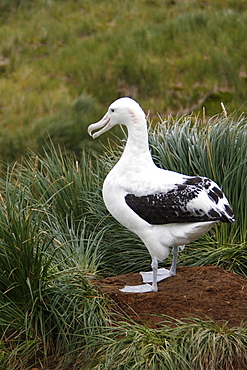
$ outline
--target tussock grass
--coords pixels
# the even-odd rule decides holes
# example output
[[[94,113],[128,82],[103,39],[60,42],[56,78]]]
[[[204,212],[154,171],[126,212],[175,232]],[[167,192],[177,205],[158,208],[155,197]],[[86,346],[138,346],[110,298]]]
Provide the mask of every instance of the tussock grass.
[[[140,325],[132,322],[118,322],[115,330],[109,330],[102,339],[102,344],[95,356],[95,364],[89,368],[96,369],[150,369],[199,370],[208,369],[212,370],[219,369],[229,370],[235,367],[245,368],[247,359],[246,352],[246,326],[230,328],[224,325],[218,325],[211,321],[207,321],[195,318],[186,321],[174,320],[167,318],[159,329],[152,329],[148,328],[144,325]]]
[[[27,340],[23,339],[20,344],[14,339],[9,338],[5,341],[0,340],[0,369],[2,370],[21,369],[25,369],[26,364],[28,364],[30,358],[34,357],[37,349],[37,341]]]
[[[48,174],[43,167],[43,181],[39,182],[41,175],[42,164],[32,158],[26,161],[26,165],[17,165],[9,170],[5,179],[0,181],[1,196],[0,213],[0,301],[1,308],[0,329],[3,346],[4,369],[24,369],[31,357],[35,355],[37,360],[47,360],[49,356],[60,356],[70,351],[75,351],[79,347],[81,353],[88,354],[87,337],[95,332],[99,333],[107,318],[106,300],[92,286],[87,276],[96,272],[100,257],[96,252],[102,236],[102,231],[87,232],[86,223],[82,221],[72,224],[63,220],[62,206],[69,205],[59,197],[59,191],[64,191],[64,198],[67,187],[71,185],[69,170],[67,172],[67,179],[61,175],[62,186],[57,190],[55,181],[48,177],[53,171]],[[61,170],[66,177],[65,165]],[[70,363],[75,360],[71,354]],[[31,173],[28,167],[32,162]],[[74,213],[75,218],[77,210],[75,206]],[[77,249],[73,250],[76,244]]]
[[[247,359],[246,352],[246,325],[244,324],[239,327],[228,328],[225,324],[219,325],[212,321],[202,321],[204,320],[194,318],[187,322],[178,321],[177,327],[172,332],[178,345],[179,351],[185,355],[190,364],[189,368],[196,369],[231,369],[235,367],[245,367]]]
[[[109,332],[108,337],[105,337],[105,345],[100,350],[97,356],[100,356],[97,365],[91,368],[96,369],[109,369],[114,368],[123,370],[124,369],[174,369],[188,369],[186,360],[174,349],[169,341],[168,336],[164,333],[162,334],[156,330],[152,330],[142,325],[138,326],[137,324],[128,325],[123,321],[116,331]]]

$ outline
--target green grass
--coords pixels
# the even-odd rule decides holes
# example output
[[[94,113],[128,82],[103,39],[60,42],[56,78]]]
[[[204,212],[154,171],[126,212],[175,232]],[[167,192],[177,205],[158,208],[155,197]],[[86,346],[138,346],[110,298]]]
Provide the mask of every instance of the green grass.
[[[101,347],[95,355],[95,359],[96,365],[91,367],[96,370],[111,369],[128,370],[126,369],[165,370],[202,370],[207,369],[211,370],[220,369],[229,370],[235,368],[245,368],[247,363],[246,348],[247,331],[245,325],[238,327],[229,328],[225,325],[220,326],[210,320],[192,319],[188,321],[173,320],[167,317],[166,320],[159,329],[152,329],[148,328],[144,325],[139,325],[132,322],[118,322],[115,329],[104,334],[104,338],[101,338]]]
[[[63,207],[59,193],[55,188],[56,181],[49,183],[49,179],[44,177],[45,183],[37,183],[38,161],[35,159],[30,173],[27,165],[17,165],[9,171],[5,179],[1,181],[0,230],[0,303],[1,307],[0,332],[4,349],[2,354],[4,362],[3,369],[25,369],[31,357],[33,362],[48,360],[49,356],[59,356],[64,361],[68,361],[64,353],[76,351],[79,347],[82,354],[89,356],[87,341],[88,336],[100,332],[102,326],[106,324],[108,315],[106,307],[106,301],[93,287],[88,278],[97,272],[100,255],[95,256],[103,233],[98,231],[88,233],[86,222],[65,222],[64,215],[56,204],[56,200]],[[66,193],[66,189],[73,184],[68,182],[59,190]],[[74,355],[70,354],[70,363],[74,361]],[[61,178],[62,183],[66,182],[65,178]]]

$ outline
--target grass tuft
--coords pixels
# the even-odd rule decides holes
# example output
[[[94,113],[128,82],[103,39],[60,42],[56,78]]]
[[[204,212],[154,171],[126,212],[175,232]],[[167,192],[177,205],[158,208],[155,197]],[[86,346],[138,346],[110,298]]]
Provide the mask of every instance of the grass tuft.
[[[61,356],[65,353],[80,349],[81,353],[89,355],[88,336],[100,332],[106,323],[108,314],[106,299],[94,289],[87,277],[95,274],[99,264],[100,256],[97,252],[103,233],[98,231],[92,232],[88,231],[86,221],[64,222],[62,206],[66,205],[70,195],[65,196],[68,187],[72,184],[69,171],[65,164],[62,169],[63,176],[54,180],[48,177],[53,173],[48,174],[47,167],[43,168],[40,158],[31,158],[23,163],[10,168],[5,179],[0,180],[1,197],[0,210],[0,301],[1,308],[0,329],[3,344],[9,351],[3,353],[3,359],[7,369],[24,369],[32,356],[38,361],[44,362],[48,360],[49,356]],[[78,166],[71,160],[70,167],[78,175]],[[22,363],[18,365],[21,349],[23,352]],[[64,191],[63,205],[60,196],[60,191]],[[62,186],[56,189],[58,180],[62,181]],[[76,360],[70,355],[70,365]],[[76,207],[73,216],[78,216]],[[44,175],[41,182],[41,170]],[[14,358],[16,362],[14,367]]]
[[[246,336],[247,334],[245,325],[235,328],[229,328],[224,324],[220,326],[209,320],[205,321],[197,318],[193,318],[186,321],[176,320],[169,318],[164,321],[159,329],[150,329],[144,325],[128,322],[117,321],[115,328],[111,328],[101,339],[101,347],[96,353],[90,368],[97,370],[114,368],[123,370],[126,369],[155,369],[200,370],[207,369],[212,370],[216,369],[229,370],[235,368],[245,368],[247,363],[246,348]]]

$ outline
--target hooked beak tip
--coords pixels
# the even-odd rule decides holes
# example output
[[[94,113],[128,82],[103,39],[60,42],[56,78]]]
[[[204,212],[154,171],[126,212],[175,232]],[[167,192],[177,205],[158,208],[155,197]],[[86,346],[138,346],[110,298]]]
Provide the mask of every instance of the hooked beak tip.
[[[97,132],[93,133],[93,129],[89,127],[87,131],[88,131],[89,136],[93,138],[94,139],[96,139],[98,135],[97,136]]]
[[[101,135],[103,133],[109,130],[111,127],[109,124],[110,120],[108,116],[107,117],[107,113],[100,121],[90,125],[88,128],[88,134],[94,139],[95,139]],[[101,129],[93,134],[92,132],[96,130],[99,129]]]
[[[90,125],[87,130],[87,131],[90,137],[91,136],[93,138],[95,138],[93,133],[92,133],[93,131],[93,127],[90,127],[93,125]]]

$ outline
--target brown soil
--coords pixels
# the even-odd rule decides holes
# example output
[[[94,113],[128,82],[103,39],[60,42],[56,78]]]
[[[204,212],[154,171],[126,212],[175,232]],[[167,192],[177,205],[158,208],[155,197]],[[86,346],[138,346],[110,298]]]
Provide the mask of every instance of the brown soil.
[[[130,273],[125,275],[113,277],[109,277],[98,280],[94,283],[111,299],[112,310],[127,315],[137,322],[146,324],[150,327],[154,327],[160,322],[166,319],[161,315],[167,315],[176,319],[184,319],[187,317],[197,316],[206,319],[210,318],[219,323],[228,322],[228,326],[239,326],[243,321],[247,320],[247,279],[240,277],[217,266],[205,266],[201,267],[178,267],[176,276],[164,280],[158,283],[159,292],[143,293],[125,293],[118,291],[126,285],[135,285],[142,284],[141,274],[135,273]]]

